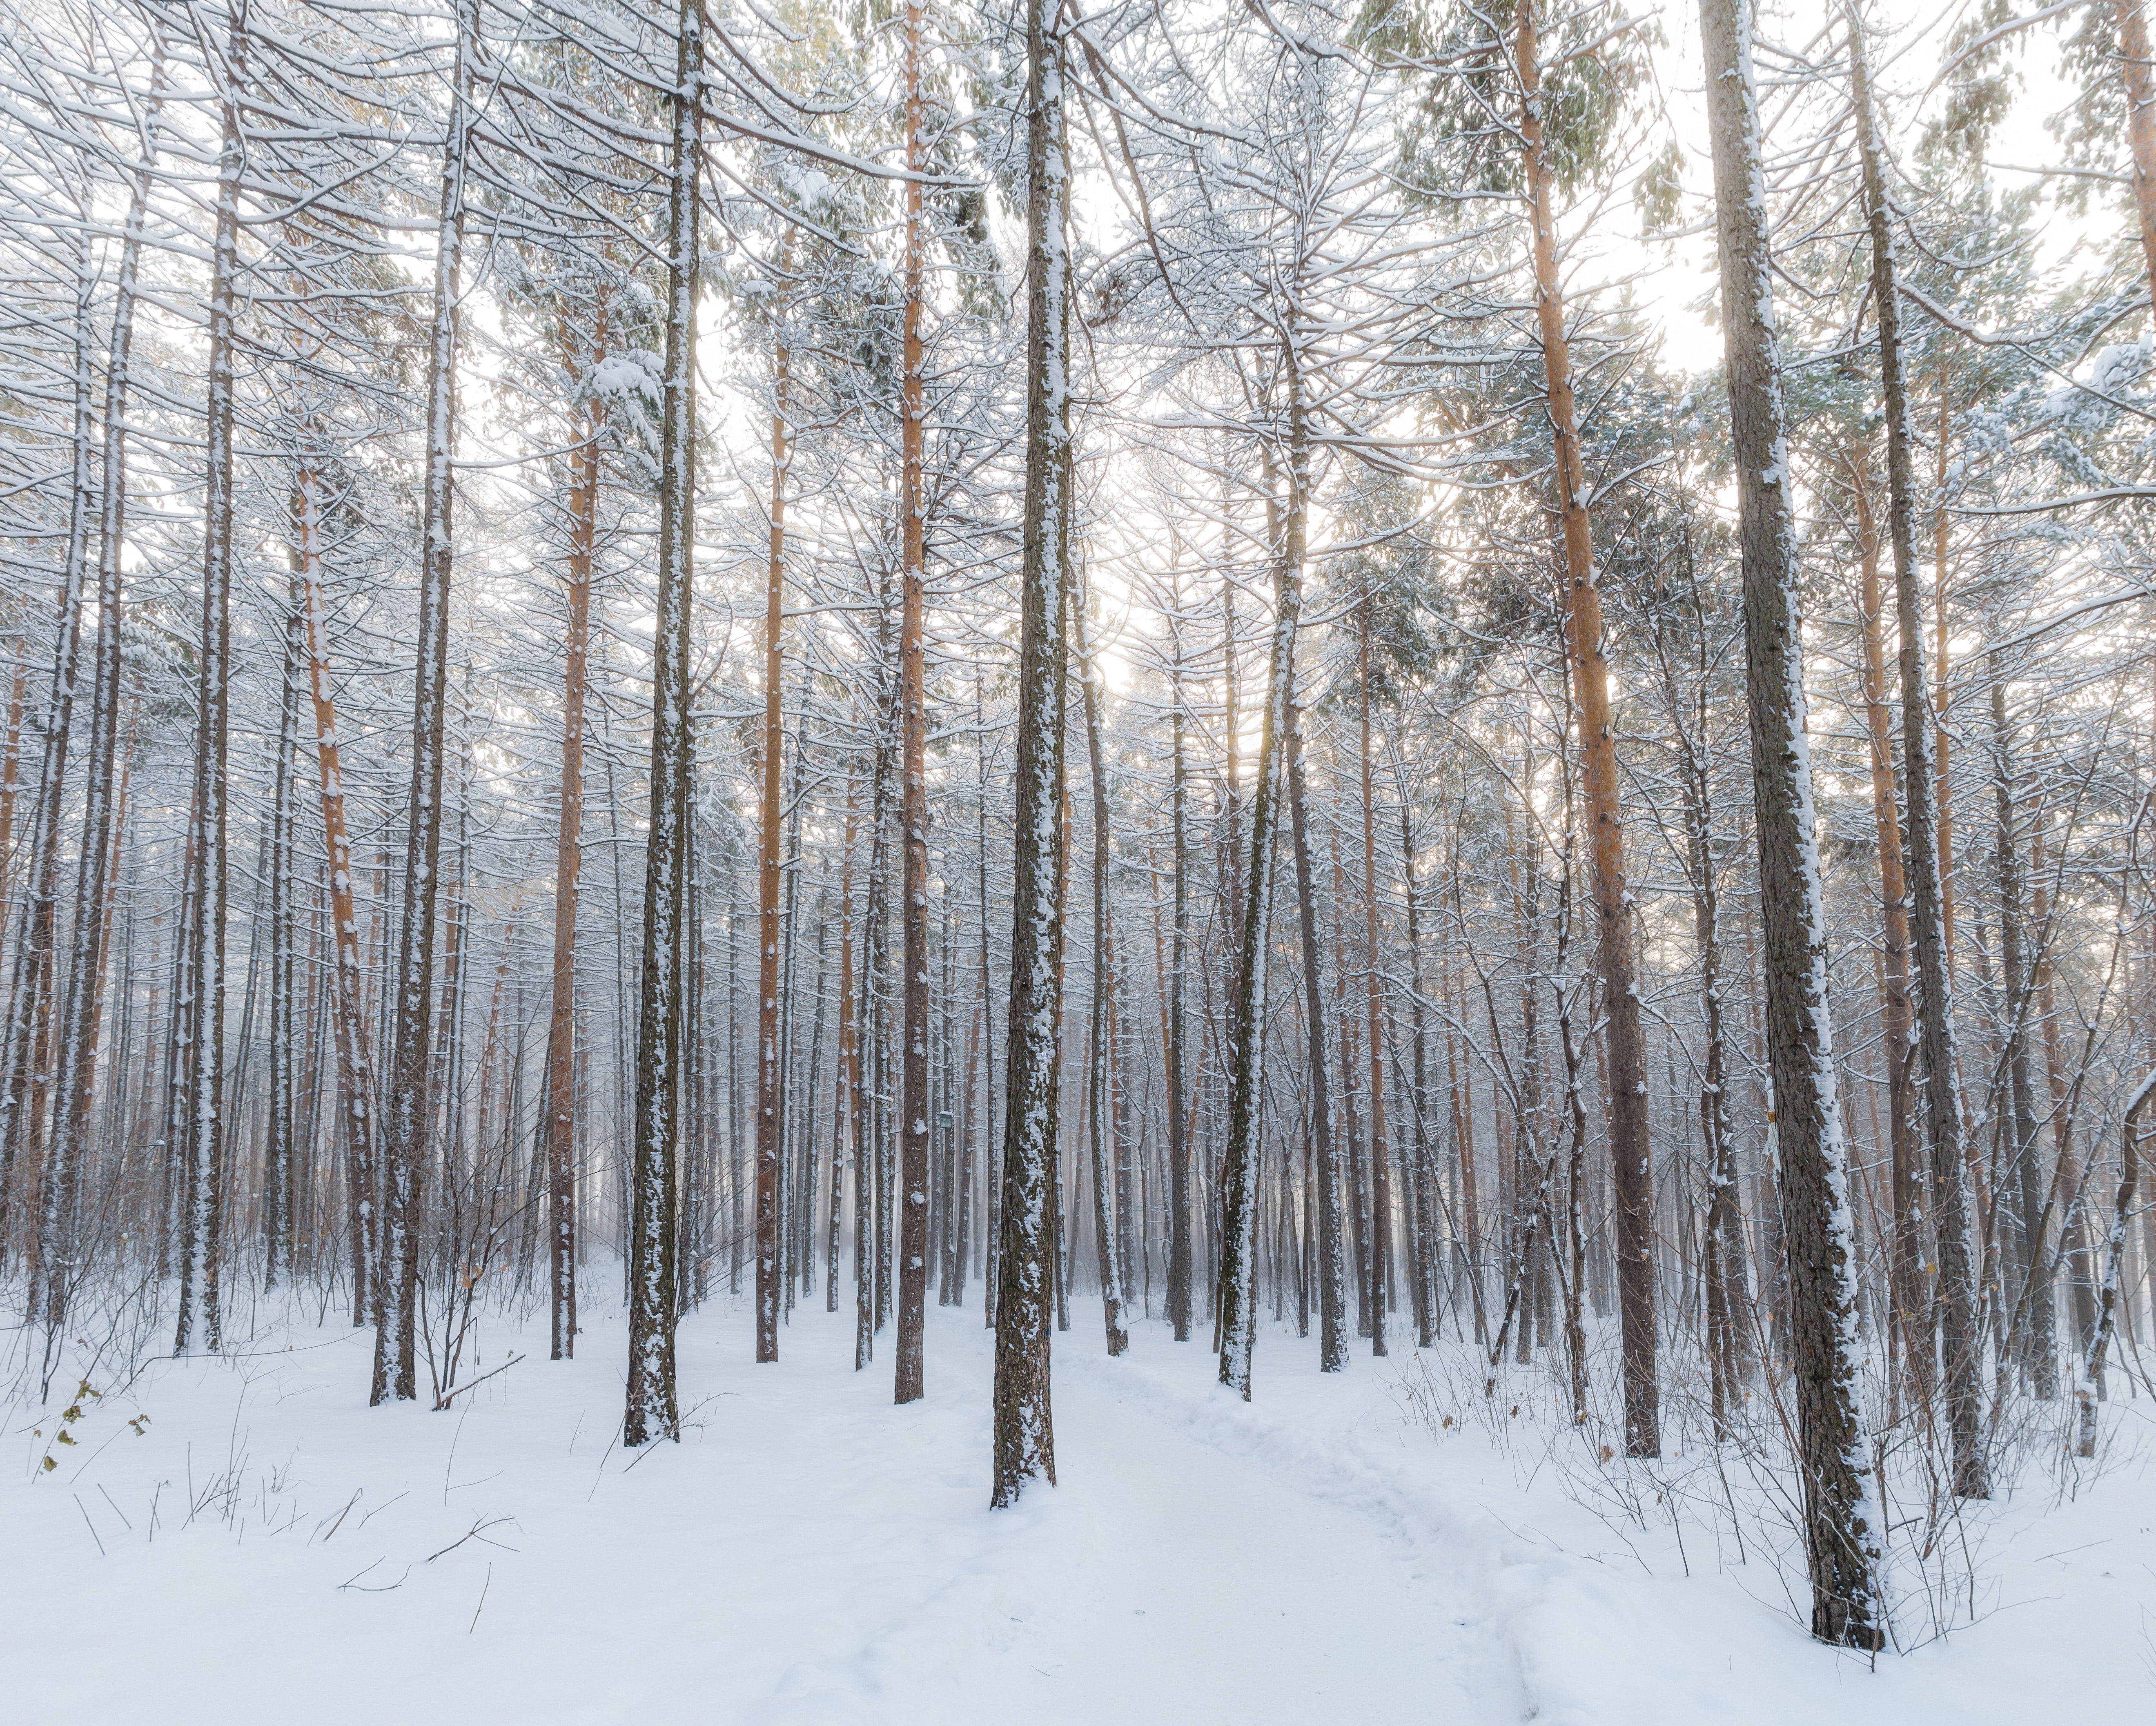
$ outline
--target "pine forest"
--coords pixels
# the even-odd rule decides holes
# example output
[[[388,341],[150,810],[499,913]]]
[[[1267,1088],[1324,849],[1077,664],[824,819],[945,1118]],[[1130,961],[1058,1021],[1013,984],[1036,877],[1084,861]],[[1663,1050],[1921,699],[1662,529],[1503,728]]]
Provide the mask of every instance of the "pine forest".
[[[0,1693],[11,1722],[707,1718],[724,1722],[2013,1722],[2148,1707],[2156,1640],[2156,7],[2125,0],[15,0],[0,18]]]

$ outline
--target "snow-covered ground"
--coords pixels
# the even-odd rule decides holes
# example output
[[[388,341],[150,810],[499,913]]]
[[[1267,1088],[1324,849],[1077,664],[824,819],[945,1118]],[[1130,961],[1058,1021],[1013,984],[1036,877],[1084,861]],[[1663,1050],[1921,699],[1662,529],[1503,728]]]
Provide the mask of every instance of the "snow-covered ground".
[[[893,1409],[887,1358],[855,1374],[850,1315],[798,1310],[776,1367],[750,1364],[747,1308],[721,1302],[681,1332],[684,1442],[622,1453],[619,1329],[593,1323],[574,1364],[549,1364],[542,1348],[441,1412],[364,1408],[368,1339],[339,1328],[280,1331],[228,1361],[160,1362],[85,1409],[58,1450],[49,1420],[10,1420],[16,1461],[0,1487],[0,1722],[453,1722],[993,1723],[1545,1722],[2001,1723],[2146,1713],[2156,1687],[2156,1502],[2148,1402],[2114,1403],[2111,1461],[2062,1502],[2060,1470],[2035,1467],[1978,1528],[1979,1622],[1876,1666],[1813,1645],[1792,1619],[1774,1567],[1686,1516],[1657,1518],[1649,1477],[1522,1439],[1499,1445],[1479,1410],[1444,1425],[1466,1376],[1404,1354],[1322,1378],[1312,1345],[1273,1331],[1260,1341],[1255,1404],[1235,1404],[1211,1383],[1211,1356],[1143,1323],[1122,1360],[1103,1358],[1096,1309],[1081,1302],[1055,1353],[1059,1486],[1001,1515],[986,1511],[990,1352],[977,1313],[931,1309],[926,1402]],[[480,1371],[529,1344],[495,1327]],[[1609,1508],[1627,1491],[1644,1508],[1636,1525]]]

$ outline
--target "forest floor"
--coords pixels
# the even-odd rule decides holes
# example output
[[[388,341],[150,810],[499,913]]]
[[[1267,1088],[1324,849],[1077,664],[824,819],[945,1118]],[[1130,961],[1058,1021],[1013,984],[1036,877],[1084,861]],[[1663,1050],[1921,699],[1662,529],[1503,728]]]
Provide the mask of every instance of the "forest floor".
[[[84,1407],[59,1448],[52,1420],[16,1408],[6,1424],[18,1460],[0,1485],[0,1718],[14,1726],[64,1722],[613,1722],[659,1717],[731,1723],[2002,1723],[2145,1712],[2156,1695],[2156,1429],[2148,1401],[2113,1404],[2110,1461],[2087,1478],[2045,1464],[1965,1529],[1977,1621],[1871,1664],[1811,1644],[1791,1613],[1772,1537],[1697,1508],[1702,1464],[1625,1465],[1548,1433],[1481,1400],[1464,1359],[1405,1351],[1322,1377],[1313,1343],[1272,1328],[1260,1340],[1254,1404],[1227,1399],[1205,1347],[1140,1323],[1125,1359],[1104,1357],[1097,1303],[1079,1302],[1054,1357],[1059,1486],[1001,1515],[987,1513],[990,1351],[977,1311],[930,1310],[926,1401],[891,1406],[888,1335],[870,1371],[852,1371],[852,1316],[797,1309],[775,1368],[751,1365],[747,1303],[720,1300],[682,1328],[683,1442],[622,1453],[619,1324],[591,1321],[573,1364],[547,1364],[544,1334],[489,1326],[478,1373],[527,1354],[440,1412],[364,1408],[370,1339],[331,1324],[269,1325],[228,1359],[158,1363]]]

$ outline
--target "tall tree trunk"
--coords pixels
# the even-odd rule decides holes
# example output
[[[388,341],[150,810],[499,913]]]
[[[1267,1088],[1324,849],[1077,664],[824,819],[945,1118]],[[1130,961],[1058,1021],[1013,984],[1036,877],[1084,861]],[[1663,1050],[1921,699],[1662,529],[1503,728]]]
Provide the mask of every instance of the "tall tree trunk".
[[[906,180],[901,418],[901,503],[903,583],[900,654],[900,697],[903,754],[901,789],[903,1001],[899,1297],[894,1400],[906,1404],[924,1395],[922,1351],[928,1253],[930,1134],[934,1114],[930,1092],[929,1026],[927,803],[925,775],[925,494],[923,473],[925,397],[921,323],[924,289],[921,182],[914,177]],[[905,45],[906,160],[911,175],[927,169],[921,84],[921,0],[906,0]]]
[[[2034,989],[2025,944],[2022,871],[2015,829],[2014,768],[2004,680],[1994,655],[1990,696],[1994,734],[2001,968],[2005,1025],[2011,1179],[2007,1184],[2017,1203],[2019,1230],[2022,1242],[2020,1276],[2001,1286],[2001,1304],[2035,1396],[2048,1400],[2058,1396],[2055,1267],[2046,1243],[2051,1212],[2034,1106],[2028,1030]]]
[[[847,772],[839,913],[840,928],[838,1041],[829,1222],[827,1311],[836,1312],[845,1170],[851,1153],[860,1097],[860,1052],[855,978],[855,944],[857,937],[855,894],[855,851],[858,833],[858,773],[850,762]]]
[[[373,1285],[378,1255],[378,1144],[374,1108],[376,1087],[368,1018],[364,997],[364,965],[356,914],[351,847],[345,814],[340,744],[328,658],[319,457],[304,449],[294,490],[294,536],[316,734],[333,943],[331,1015],[346,1144],[354,1326],[369,1322],[373,1308]]]
[[[583,436],[570,454],[562,758],[556,850],[554,922],[546,1078],[547,1221],[549,1270],[550,1359],[572,1359],[577,1330],[576,958],[583,799],[583,761],[593,558],[596,541],[605,405],[588,388],[584,396]],[[608,296],[602,288],[588,336],[572,336],[566,305],[559,314],[565,366],[589,378],[608,355]]]
[[[301,1153],[297,1143],[295,999],[297,935],[295,851],[297,828],[298,732],[305,655],[304,597],[295,574],[288,589],[280,720],[275,747],[269,855],[268,907],[271,944],[268,1038],[268,1111],[262,1212],[265,1292],[295,1273],[294,1183]]]
[[[1388,1260],[1392,1236],[1392,1202],[1386,1120],[1383,1057],[1384,1026],[1377,876],[1371,722],[1369,601],[1365,598],[1357,639],[1360,691],[1359,738],[1365,943],[1364,960],[1368,1029],[1369,1144],[1372,1171],[1370,1323],[1373,1355],[1387,1354],[1386,1318]]]
[[[22,727],[29,670],[22,634],[17,634],[8,640],[12,670],[4,743],[0,743],[0,906],[4,906],[13,856],[15,808],[20,785]],[[0,1193],[0,1216],[4,1216],[5,1193]]]
[[[764,631],[764,708],[760,752],[758,988],[755,1230],[756,1283],[755,1358],[761,1364],[777,1361],[781,1284],[779,1257],[779,1193],[785,1128],[782,1071],[781,979],[783,721],[783,584],[786,484],[790,460],[789,412],[790,352],[782,322],[774,346],[774,405],[771,427],[772,475]]]
[[[1178,594],[1178,608],[1169,620],[1173,652],[1171,675],[1171,791],[1173,916],[1166,1004],[1168,1012],[1164,1052],[1168,1123],[1168,1307],[1173,1336],[1178,1342],[1189,1340],[1192,1314],[1191,1157],[1184,1101],[1188,1092],[1185,992],[1188,932],[1188,768]]]
[[[1884,1031],[1888,1072],[1891,1171],[1894,1222],[1889,1251],[1889,1283],[1912,1401],[1922,1408],[1930,1405],[1935,1348],[1924,1266],[1922,1219],[1928,1210],[1925,1172],[1917,1153],[1914,1130],[1917,1107],[1911,1062],[1914,1019],[1908,983],[1909,904],[1894,771],[1892,720],[1885,668],[1878,527],[1872,504],[1868,452],[1860,450],[1851,461],[1851,491],[1856,514],[1861,578],[1860,607],[1864,657],[1863,684],[1881,874]]]
[[[887,846],[891,743],[886,686],[879,692],[875,718],[875,746],[872,756],[868,879],[863,917],[857,1040],[866,1040],[868,1082],[856,1092],[862,1102],[856,1115],[855,1137],[857,1289],[856,1370],[863,1369],[872,1358],[874,1336],[885,1319],[890,1180],[883,1151],[887,1117],[887,1043],[882,989],[887,947]],[[886,654],[879,653],[879,680],[884,680]],[[887,632],[879,648],[888,649]]]
[[[998,1257],[1000,1238],[1001,1149],[996,1130],[996,1095],[990,923],[991,908],[988,856],[988,800],[984,789],[977,799],[977,884],[978,897],[978,985],[983,1036],[983,1089],[982,1143],[983,1161],[983,1328],[993,1329],[999,1287]],[[978,784],[984,789],[988,782],[989,749],[984,719],[984,681],[977,665],[975,675],[975,728]]]
[[[1278,848],[1279,804],[1285,789],[1291,808],[1301,930],[1314,1132],[1327,1133],[1327,1105],[1322,1088],[1325,1058],[1322,969],[1317,943],[1311,859],[1300,789],[1299,735],[1293,699],[1294,659],[1306,557],[1310,461],[1307,416],[1295,331],[1291,331],[1281,352],[1288,419],[1287,501],[1277,547],[1274,619],[1248,844],[1242,861],[1231,1012],[1229,1125],[1222,1164],[1216,1303],[1221,1383],[1249,1400],[1255,1336],[1257,1191],[1263,1112],[1263,1024],[1269,982],[1269,891]],[[1326,1370],[1343,1364],[1336,1200],[1327,1238],[1335,1245],[1328,1271],[1322,1246],[1319,1256],[1327,1335],[1321,1351]],[[1322,1170],[1332,1167],[1327,1139],[1317,1147]]]
[[[1912,438],[1905,392],[1899,330],[1900,301],[1888,199],[1873,112],[1861,23],[1853,8],[1849,11],[1853,95],[1872,254],[1872,301],[1876,311],[1888,450],[1889,534],[1896,578],[1912,938],[1917,962],[1917,1009],[1924,1084],[1924,1112],[1938,1240],[1945,1390],[1953,1450],[1953,1490],[1962,1497],[1988,1497],[1987,1467],[1980,1448],[1979,1336],[1977,1326],[1975,1259],[1964,1159],[1962,1108],[1957,1073],[1938,814],[1933,795],[1942,778],[1934,765],[1933,717],[1926,704],[1922,638],[1913,546]]]
[[[1696,627],[1694,674],[1689,726],[1679,719],[1681,702],[1672,668],[1665,661],[1666,687],[1679,753],[1680,788],[1685,821],[1685,860],[1692,902],[1694,938],[1699,958],[1704,1050],[1700,1111],[1710,1196],[1702,1255],[1707,1297],[1711,1414],[1717,1441],[1730,1436],[1732,1406],[1742,1397],[1753,1354],[1746,1302],[1745,1246],[1736,1157],[1736,1138],[1727,1094],[1729,1082],[1713,826],[1712,787],[1706,752],[1711,696],[1709,647],[1686,530],[1686,566]]]
[[[455,55],[441,177],[433,315],[429,337],[420,592],[403,889],[400,909],[382,1149],[379,1270],[376,1282],[377,1343],[372,1401],[416,1399],[416,1307],[421,1190],[432,1105],[429,1084],[447,693],[448,627],[454,562],[453,510],[458,343],[468,130],[480,0],[457,0]]]
[[[1414,1136],[1411,1190],[1415,1222],[1414,1267],[1417,1348],[1433,1347],[1438,1323],[1436,1251],[1438,1235],[1433,1160],[1429,1126],[1427,1004],[1424,991],[1420,914],[1416,873],[1416,847],[1404,766],[1396,735],[1389,746],[1397,797],[1396,811],[1400,833],[1411,1022],[1412,1088],[1410,1097]]]
[[[679,1436],[675,1368],[677,1144],[683,1043],[684,916],[692,813],[690,660],[695,521],[696,322],[701,272],[698,224],[702,158],[704,44],[699,0],[683,0],[677,18],[676,78],[670,100],[670,139],[658,584],[654,648],[652,755],[629,1183],[629,1346],[624,1446]]]
[[[1276,804],[1284,788],[1291,835],[1303,974],[1306,1076],[1309,1086],[1310,1145],[1316,1187],[1316,1264],[1321,1333],[1321,1371],[1340,1371],[1348,1361],[1346,1302],[1348,1194],[1343,1189],[1341,1148],[1332,1102],[1323,999],[1323,965],[1318,938],[1314,860],[1309,830],[1301,711],[1294,701],[1293,633],[1286,639],[1286,679],[1281,742],[1284,786],[1275,787]],[[1300,372],[1291,360],[1288,367],[1290,444],[1288,502],[1283,516],[1269,493],[1266,512],[1281,570],[1294,559],[1293,574],[1276,573],[1276,596],[1291,578],[1298,629],[1301,588],[1307,542],[1309,460],[1306,411]],[[1368,1279],[1358,1276],[1358,1313],[1367,1320]],[[1244,948],[1235,960],[1239,989],[1247,956],[1247,921]],[[1254,873],[1245,878],[1249,894],[1260,891]],[[1252,1132],[1261,1130],[1261,1116],[1253,1116]],[[1283,650],[1276,621],[1275,650]]]
[[[1100,672],[1081,608],[1075,620],[1081,658],[1081,706],[1086,738],[1092,794],[1092,876],[1093,899],[1091,991],[1088,1043],[1088,1092],[1086,1112],[1098,1269],[1101,1285],[1106,1349],[1111,1357],[1122,1354],[1128,1347],[1121,1302],[1122,1273],[1109,1200],[1110,1174],[1105,1146],[1110,1111],[1111,1012],[1115,987],[1115,960],[1110,915],[1111,819],[1101,733]]]
[[[1068,568],[1074,496],[1070,444],[1068,227],[1070,167],[1065,125],[1063,44],[1050,0],[1026,0],[1028,239],[1027,437],[1014,829],[1014,921],[1005,1129],[998,1271],[992,1504],[1012,1505],[1034,1479],[1055,1480],[1050,1395],[1050,1184],[1057,1140],[1060,980],[1065,942],[1060,896]]]
[[[1625,1401],[1625,1449],[1630,1456],[1654,1456],[1660,1452],[1653,1247],[1654,1203],[1645,1079],[1624,855],[1620,795],[1601,609],[1588,508],[1590,487],[1582,459],[1559,278],[1550,175],[1545,150],[1535,4],[1518,8],[1517,63],[1523,97],[1521,131],[1532,214],[1537,307],[1556,464],[1565,568],[1565,623],[1589,828],[1590,879],[1598,917],[1598,954],[1606,1030]]]
[[[175,1354],[221,1348],[221,1246],[224,1151],[224,963],[227,904],[228,685],[234,518],[234,359],[240,182],[244,161],[239,101],[246,80],[244,14],[234,14],[220,93],[223,113],[210,289],[206,425],[204,575],[198,699],[192,902],[186,917],[185,1114],[179,1124],[181,1291]]]
[[[1796,608],[1797,547],[1774,311],[1749,13],[1743,0],[1702,0],[1701,13],[1717,210],[1722,302],[1738,488],[1748,686],[1766,965],[1768,1032],[1791,1296],[1799,1456],[1815,1636],[1830,1644],[1876,1649],[1884,1639],[1876,1575],[1883,1528],[1871,1494],[1858,1401],[1857,1270],[1828,1009],[1825,935]]]
[[[2041,811],[2031,830],[2032,916],[2038,932],[2035,962],[2036,1009],[2042,1021],[2056,1154],[2055,1189],[2065,1195],[2065,1210],[2061,1225],[2074,1324],[2075,1352],[2085,1351],[2096,1321],[2096,1272],[2082,1170],[2073,1138],[2079,1086],[2069,1079],[2060,1032],[2051,954],[2053,928],[2046,871],[2045,835],[2048,820]]]

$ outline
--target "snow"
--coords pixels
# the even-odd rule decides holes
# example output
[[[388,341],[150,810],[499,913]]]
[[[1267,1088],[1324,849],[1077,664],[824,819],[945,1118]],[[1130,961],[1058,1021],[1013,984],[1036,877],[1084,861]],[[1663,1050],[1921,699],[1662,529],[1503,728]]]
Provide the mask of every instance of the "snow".
[[[852,1372],[853,1315],[798,1308],[775,1366],[751,1364],[752,1311],[746,1298],[690,1317],[680,1334],[684,1441],[620,1451],[622,1332],[613,1317],[589,1324],[576,1363],[545,1360],[543,1312],[527,1334],[492,1327],[474,1375],[525,1356],[440,1412],[367,1406],[369,1335],[303,1322],[224,1360],[162,1361],[84,1409],[46,1473],[54,1425],[15,1414],[16,1471],[0,1488],[0,1641],[11,1726],[90,1720],[360,1722],[710,1720],[730,1723],[1275,1722],[1801,1723],[2017,1722],[2051,1718],[2066,1688],[2098,1714],[2146,1706],[2156,1541],[2147,1402],[2113,1401],[2111,1463],[2060,1504],[2055,1475],[2034,1467],[1979,1532],[1980,1603],[1998,1611],[1948,1640],[1868,1665],[1809,1641],[1757,1547],[1727,1567],[1697,1518],[1671,1527],[1652,1490],[1701,1461],[1583,1463],[1576,1441],[1515,1419],[1474,1395],[1463,1357],[1397,1356],[1321,1376],[1314,1343],[1265,1328],[1250,1405],[1214,1382],[1214,1356],[1142,1323],[1122,1359],[1105,1359],[1096,1305],[1079,1300],[1055,1348],[1058,1485],[988,1512],[990,1343],[974,1307],[929,1312],[926,1401],[894,1408],[887,1362]],[[1609,1508],[1628,1493],[1644,1508],[1634,1523]]]

